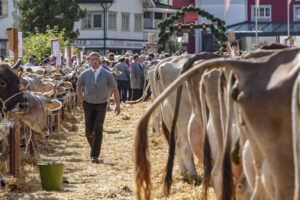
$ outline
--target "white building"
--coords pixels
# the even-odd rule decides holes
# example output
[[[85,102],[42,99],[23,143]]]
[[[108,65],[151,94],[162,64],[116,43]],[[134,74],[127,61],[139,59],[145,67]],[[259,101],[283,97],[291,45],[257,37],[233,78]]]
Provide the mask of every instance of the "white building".
[[[107,33],[105,37],[104,33],[105,27],[104,19],[105,21],[103,3],[113,1],[111,0],[77,0],[81,8],[88,10],[85,18],[75,22],[74,29],[79,29],[80,34],[78,38],[74,43],[75,46],[84,47],[89,51],[97,51],[103,54],[104,49],[120,54],[124,53],[127,50],[131,50],[134,52],[138,52],[144,48],[148,40],[148,32],[157,32],[156,27],[157,23],[168,16],[170,14],[175,12],[176,10],[170,6],[166,6],[152,0],[114,0],[107,12]]]
[[[14,21],[13,20],[12,13],[14,9],[13,5],[13,1],[9,0],[0,0],[0,41],[0,55],[3,56],[7,56],[8,54],[8,41],[7,28],[13,27],[12,26]]]

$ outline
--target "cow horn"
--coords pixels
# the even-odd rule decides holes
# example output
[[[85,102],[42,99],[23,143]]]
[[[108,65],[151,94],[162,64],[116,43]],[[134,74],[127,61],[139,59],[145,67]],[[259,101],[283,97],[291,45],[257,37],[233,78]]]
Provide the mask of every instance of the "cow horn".
[[[16,64],[11,67],[14,69],[14,70],[19,68],[22,63],[21,59],[17,59],[19,60],[15,63]]]

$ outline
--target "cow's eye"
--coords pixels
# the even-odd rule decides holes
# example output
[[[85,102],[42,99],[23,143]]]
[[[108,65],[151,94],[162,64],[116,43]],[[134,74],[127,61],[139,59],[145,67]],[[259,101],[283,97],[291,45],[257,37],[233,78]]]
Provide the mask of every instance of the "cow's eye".
[[[6,87],[7,85],[7,83],[3,81],[0,81],[0,87]]]

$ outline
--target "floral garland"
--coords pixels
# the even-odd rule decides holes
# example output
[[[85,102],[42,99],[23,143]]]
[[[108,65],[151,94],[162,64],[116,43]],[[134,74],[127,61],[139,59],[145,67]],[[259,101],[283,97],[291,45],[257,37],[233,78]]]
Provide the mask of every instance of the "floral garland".
[[[211,32],[215,37],[217,39],[220,46],[220,51],[224,51],[226,49],[225,42],[227,41],[227,37],[225,33],[226,32],[225,21],[213,16],[213,15],[202,9],[193,7],[193,5],[189,5],[191,6],[185,7],[178,11],[174,14],[168,17],[159,23],[158,23],[157,27],[160,29],[159,38],[158,44],[160,44],[159,52],[163,51],[170,36],[176,31],[181,31],[181,29],[190,29],[191,32],[195,28],[201,28],[204,30],[208,27],[209,27]],[[177,25],[173,25],[175,20],[177,20],[183,17],[186,12],[196,12],[202,17],[204,17],[212,22],[211,24],[200,24],[180,25],[182,24]],[[215,25],[217,25],[217,28],[215,28]]]

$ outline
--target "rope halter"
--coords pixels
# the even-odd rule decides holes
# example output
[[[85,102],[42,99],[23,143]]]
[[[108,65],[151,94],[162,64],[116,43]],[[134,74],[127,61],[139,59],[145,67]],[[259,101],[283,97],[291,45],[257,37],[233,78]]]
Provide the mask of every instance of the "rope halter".
[[[4,116],[5,119],[6,117],[5,110],[7,110],[6,103],[15,97],[20,94],[22,94],[21,90],[20,92],[16,93],[5,100],[4,101],[2,100],[4,99],[0,98],[0,102],[2,103],[2,112]]]

